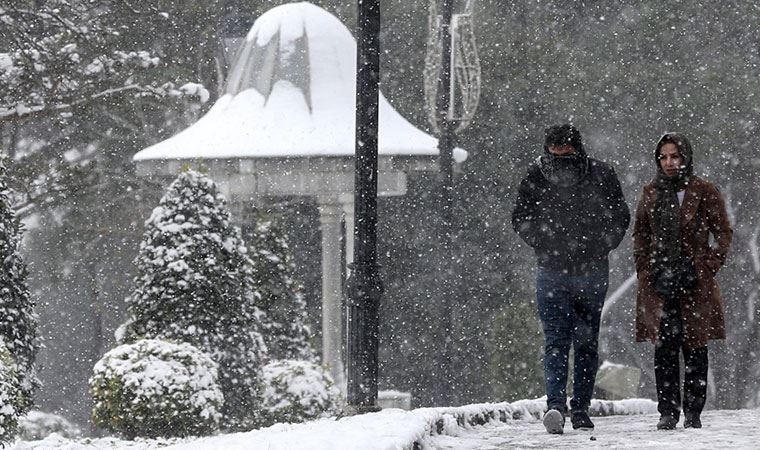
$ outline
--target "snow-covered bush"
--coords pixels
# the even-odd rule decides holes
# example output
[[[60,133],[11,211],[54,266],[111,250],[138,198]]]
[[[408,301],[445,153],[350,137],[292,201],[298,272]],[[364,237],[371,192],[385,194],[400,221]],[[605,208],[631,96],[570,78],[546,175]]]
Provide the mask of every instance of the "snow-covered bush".
[[[224,399],[217,382],[218,365],[206,354],[187,343],[178,344],[152,339],[144,339],[132,344],[121,345],[106,353],[94,368],[94,373],[89,383],[94,404],[92,418],[96,425],[121,433],[127,437],[166,437],[208,434],[217,430],[221,416],[220,412]]]
[[[75,438],[81,436],[81,430],[69,421],[60,415],[33,410],[19,419],[17,435],[19,439],[26,441],[41,440],[54,433],[64,438]]]
[[[18,423],[19,416],[25,408],[27,401],[21,387],[21,381],[17,371],[17,366],[11,353],[0,339],[0,444],[10,441],[15,435]]]
[[[32,406],[32,394],[38,383],[34,366],[34,362],[37,350],[36,335],[37,319],[33,311],[33,305],[27,283],[27,269],[19,253],[19,247],[21,239],[21,225],[12,208],[9,200],[4,166],[0,163],[0,338],[12,356],[7,364],[11,364],[21,386],[22,397],[20,403],[16,403],[17,414],[24,414]]]
[[[337,414],[339,402],[339,391],[333,386],[333,381],[327,372],[320,366],[309,361],[289,360],[278,360],[265,365],[263,372],[263,384],[262,425],[266,426],[276,423],[296,423]]]
[[[144,237],[135,261],[138,271],[135,291],[127,300],[129,319],[120,329],[119,341],[126,344],[145,337],[190,343],[208,354],[219,366],[219,384],[226,400],[222,410],[224,427],[235,430],[249,429],[255,425],[255,413],[258,408],[260,372],[266,358],[266,347],[259,331],[259,325],[266,315],[253,303],[256,297],[252,277],[252,265],[238,228],[230,224],[230,214],[221,195],[212,180],[200,173],[188,169],[173,182],[145,225]]]
[[[245,235],[253,265],[253,277],[256,288],[255,302],[266,314],[267,321],[262,324],[262,332],[270,356],[273,360],[285,359],[313,360],[315,356],[310,342],[311,332],[307,324],[306,303],[303,297],[301,285],[294,278],[295,266],[285,231],[272,217],[259,213],[252,230]]]

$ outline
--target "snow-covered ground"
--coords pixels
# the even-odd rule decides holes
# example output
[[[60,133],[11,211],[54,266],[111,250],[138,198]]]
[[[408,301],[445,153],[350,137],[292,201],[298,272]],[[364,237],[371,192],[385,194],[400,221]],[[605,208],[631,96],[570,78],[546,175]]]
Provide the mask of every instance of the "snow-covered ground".
[[[512,403],[473,405],[455,408],[426,408],[409,411],[390,409],[376,413],[338,419],[325,419],[302,424],[279,424],[262,430],[194,439],[124,441],[114,438],[72,440],[53,435],[41,441],[15,443],[10,449],[23,450],[61,449],[66,450],[189,450],[212,449],[235,450],[333,450],[414,449],[415,442],[422,450],[455,450],[538,448],[738,448],[760,448],[760,430],[757,425],[760,420],[760,410],[708,411],[703,414],[704,429],[698,430],[685,430],[679,427],[676,431],[656,431],[655,403],[648,400],[628,400],[616,402],[595,402],[591,408],[616,415],[594,418],[596,429],[593,433],[573,431],[567,423],[565,435],[548,435],[538,419],[544,406],[544,400],[531,400]],[[490,419],[483,426],[470,424],[485,422],[484,417]]]
[[[682,429],[682,421],[674,431],[657,431],[655,427],[659,416],[655,414],[628,416],[613,416],[594,418],[596,427],[594,433],[575,431],[567,422],[564,435],[548,435],[539,420],[521,420],[504,423],[490,423],[480,427],[460,428],[456,436],[439,435],[430,437],[424,450],[476,450],[555,448],[582,449],[610,448],[619,449],[760,449],[760,409],[747,410],[724,410],[703,412],[703,429]]]

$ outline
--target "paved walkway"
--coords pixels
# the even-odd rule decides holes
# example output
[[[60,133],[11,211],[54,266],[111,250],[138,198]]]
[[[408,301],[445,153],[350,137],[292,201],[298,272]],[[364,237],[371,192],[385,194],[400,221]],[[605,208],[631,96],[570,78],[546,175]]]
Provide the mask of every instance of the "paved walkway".
[[[459,436],[436,436],[429,438],[427,450],[474,450],[558,448],[589,449],[597,448],[632,449],[760,449],[760,409],[748,410],[705,411],[702,418],[703,429],[682,429],[682,420],[675,431],[658,431],[655,427],[659,415],[614,416],[593,418],[596,428],[594,432],[573,431],[568,421],[563,435],[548,435],[539,420],[521,420],[500,424],[491,424],[458,431]]]

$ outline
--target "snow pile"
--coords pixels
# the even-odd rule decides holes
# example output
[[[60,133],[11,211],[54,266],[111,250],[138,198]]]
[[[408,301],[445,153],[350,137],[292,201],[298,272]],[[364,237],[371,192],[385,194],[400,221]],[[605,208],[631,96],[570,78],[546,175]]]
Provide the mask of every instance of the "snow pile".
[[[167,448],[167,450],[196,450],[216,448],[232,449],[271,450],[297,449],[301,450],[380,449],[412,449],[415,442],[421,442],[424,437],[428,435],[439,414],[434,411],[409,412],[395,409],[390,409],[375,413],[338,419],[322,419],[301,424],[278,424],[265,429],[225,436],[207,438],[187,443],[181,443]]]
[[[221,416],[219,411],[224,400],[217,383],[218,366],[204,353],[187,343],[175,344],[153,339],[144,339],[132,344],[122,345],[108,352],[95,366],[90,385],[94,401],[93,418],[95,424],[123,434],[128,437],[141,436],[184,436],[210,433],[217,429]]]
[[[647,399],[640,399],[633,398],[629,399],[619,400],[614,401],[606,400],[592,400],[589,412],[591,416],[631,415],[653,414],[657,412],[657,404],[651,400]]]
[[[19,419],[18,432],[18,438],[25,441],[40,440],[54,433],[59,436],[65,438],[73,438],[81,436],[81,430],[73,424],[60,415],[33,410]]]
[[[168,446],[184,442],[189,442],[189,438],[163,438],[149,439],[137,438],[133,440],[125,440],[114,437],[107,437],[94,439],[90,438],[70,439],[56,433],[53,433],[44,439],[39,441],[17,441],[10,446],[10,449],[17,450],[128,450],[154,450],[163,449]]]
[[[632,398],[621,400],[604,400],[592,399],[589,408],[589,415],[595,417],[617,415],[632,415],[651,414],[657,412],[657,403],[649,399],[644,399]],[[547,409],[546,402],[546,396],[531,400],[522,400],[511,403],[501,403],[493,404],[473,405],[462,408],[482,407],[485,405],[495,405],[494,408],[500,408],[504,405],[510,405],[513,411],[513,418],[521,418],[528,415],[537,418],[541,418]]]
[[[331,378],[322,367],[309,361],[287,360],[278,360],[267,364],[263,370],[262,382],[264,387],[263,391],[262,412],[264,416],[262,420],[264,425],[270,425],[276,423],[290,423],[301,422],[331,415],[337,413],[339,397],[339,391],[334,386]]]

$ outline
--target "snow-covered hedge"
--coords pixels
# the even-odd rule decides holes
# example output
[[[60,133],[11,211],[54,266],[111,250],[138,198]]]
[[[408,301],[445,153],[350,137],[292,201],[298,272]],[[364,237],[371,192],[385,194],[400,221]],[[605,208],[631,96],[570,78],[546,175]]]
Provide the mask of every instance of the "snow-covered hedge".
[[[25,399],[21,387],[21,381],[16,370],[17,366],[10,352],[5,346],[0,338],[0,443],[8,442],[15,436],[20,412],[24,409]]]
[[[19,439],[26,441],[41,440],[54,433],[64,438],[75,438],[81,436],[81,430],[69,421],[60,415],[33,410],[28,413],[19,419],[17,435]]]
[[[90,381],[90,388],[94,403],[93,410],[93,422],[97,425],[121,433],[127,437],[162,437],[200,435],[211,433],[218,429],[224,399],[217,383],[218,365],[208,356],[188,343],[176,344],[154,339],[146,339],[119,346],[108,352],[94,367],[94,374]]]
[[[318,365],[308,361],[290,360],[277,360],[266,365],[263,370],[262,382],[263,386],[262,417],[262,425],[266,426],[276,423],[290,423],[301,422],[335,414],[338,410],[339,398],[339,393],[330,376]]]

